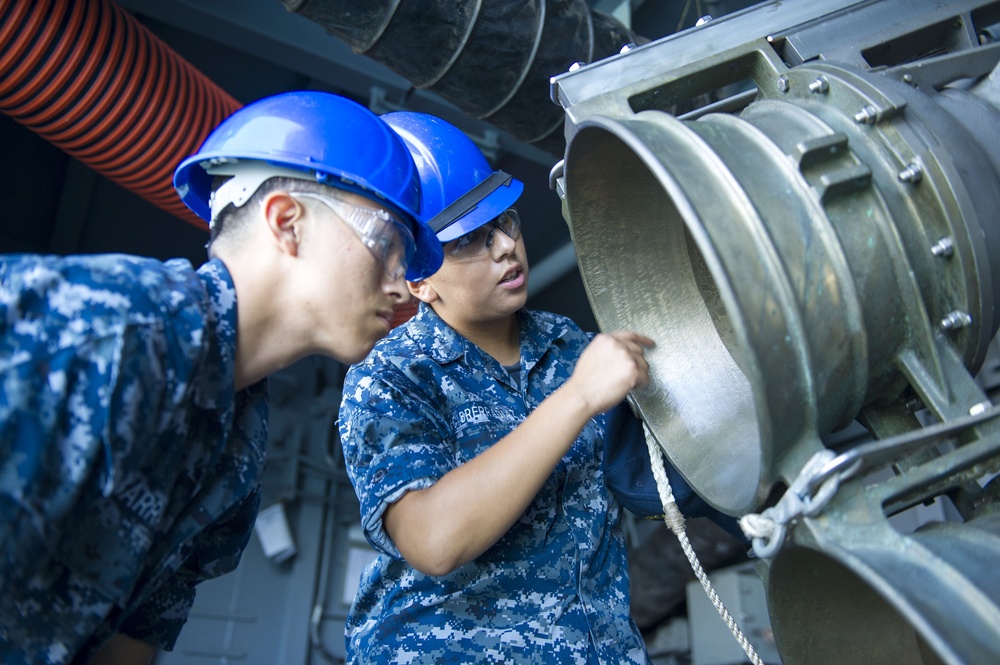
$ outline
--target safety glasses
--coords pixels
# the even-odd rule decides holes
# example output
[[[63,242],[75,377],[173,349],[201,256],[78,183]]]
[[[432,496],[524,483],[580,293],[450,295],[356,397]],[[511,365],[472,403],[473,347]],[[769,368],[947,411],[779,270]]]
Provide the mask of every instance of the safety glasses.
[[[521,225],[518,213],[515,208],[509,208],[491,221],[445,244],[445,256],[453,260],[463,260],[477,258],[489,252],[493,244],[496,231],[501,231],[512,240],[517,241],[521,236]]]
[[[415,242],[409,227],[386,210],[367,207],[346,202],[332,196],[310,192],[289,192],[293,197],[313,199],[325,205],[357,233],[362,242],[372,254],[383,266],[388,276],[395,281],[405,276],[407,268],[415,253]]]

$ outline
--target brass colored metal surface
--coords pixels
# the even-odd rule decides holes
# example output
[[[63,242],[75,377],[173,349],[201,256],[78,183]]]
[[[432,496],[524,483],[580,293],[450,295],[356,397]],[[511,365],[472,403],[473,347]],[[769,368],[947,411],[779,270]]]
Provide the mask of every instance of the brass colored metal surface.
[[[631,398],[668,458],[701,496],[724,512],[746,519],[766,584],[772,624],[784,664],[861,663],[975,664],[1000,659],[1000,424],[976,375],[1000,326],[1000,9],[998,0],[827,2],[769,2],[553,79],[552,95],[566,110],[567,153],[553,173],[595,319],[603,330],[635,329],[652,337],[651,383]],[[909,532],[898,531],[889,518],[935,500],[954,506],[953,518]],[[830,435],[858,420],[875,440],[845,451],[826,449]]]
[[[992,213],[1000,207],[1000,181],[988,149],[1000,144],[999,131],[972,136],[931,98],[901,82],[824,62],[788,69],[764,40],[738,50],[730,66],[756,80],[759,98],[737,114],[710,113],[687,122],[655,109],[610,112],[608,103],[576,114],[565,162],[565,205],[585,286],[599,324],[605,329],[635,328],[653,336],[659,345],[650,355],[654,384],[633,397],[670,459],[703,496],[723,511],[739,514],[761,507],[777,485],[787,485],[821,444],[819,438],[850,423],[864,407],[892,402],[911,386],[941,417],[970,407],[950,399],[937,337],[944,334],[967,370],[978,367],[998,325],[1000,238]],[[933,254],[932,247],[946,237],[952,250],[946,258]],[[939,152],[940,142],[961,148],[955,155]],[[823,80],[825,93],[817,96],[807,84]],[[623,91],[632,104],[645,93]],[[912,164],[921,177],[900,175]],[[859,110],[872,109],[870,123]]]

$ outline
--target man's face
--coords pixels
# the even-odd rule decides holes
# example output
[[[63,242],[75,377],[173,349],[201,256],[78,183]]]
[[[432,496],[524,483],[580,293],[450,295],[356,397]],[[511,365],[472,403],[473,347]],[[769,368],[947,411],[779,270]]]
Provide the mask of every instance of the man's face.
[[[309,295],[307,301],[317,338],[317,351],[332,356],[345,363],[354,363],[364,358],[378,340],[390,331],[396,305],[408,298],[404,281],[405,261],[400,265],[400,254],[408,241],[409,224],[388,213],[374,201],[353,193],[337,191],[335,200],[344,205],[330,205],[309,193],[292,193],[309,211],[309,223],[304,225],[300,254],[306,268],[303,278]]]

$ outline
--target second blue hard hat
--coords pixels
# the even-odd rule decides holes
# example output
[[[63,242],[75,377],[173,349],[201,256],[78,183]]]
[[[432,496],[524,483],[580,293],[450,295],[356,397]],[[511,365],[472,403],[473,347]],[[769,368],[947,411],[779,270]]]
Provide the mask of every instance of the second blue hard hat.
[[[406,279],[417,280],[433,274],[441,265],[442,251],[434,232],[427,226],[421,213],[420,177],[406,145],[378,116],[359,104],[334,94],[316,91],[299,91],[274,95],[246,105],[221,122],[205,140],[198,152],[181,162],[174,173],[174,185],[180,197],[191,210],[207,221],[212,222],[212,182],[215,175],[232,175],[248,164],[260,175],[260,182],[252,184],[241,203],[252,195],[263,179],[280,175],[311,180],[359,194],[384,205],[412,222],[416,251],[408,266]]]
[[[445,243],[488,223],[516,202],[523,190],[523,183],[510,175],[492,168],[479,148],[463,131],[437,116],[413,111],[395,111],[380,116],[404,141],[416,165],[420,177],[422,198],[421,214],[435,232],[439,241]]]

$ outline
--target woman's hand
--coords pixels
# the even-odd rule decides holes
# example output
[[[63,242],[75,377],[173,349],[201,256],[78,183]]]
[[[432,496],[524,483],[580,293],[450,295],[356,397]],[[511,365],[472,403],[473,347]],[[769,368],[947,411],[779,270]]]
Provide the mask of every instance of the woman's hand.
[[[582,398],[594,415],[604,412],[621,402],[629,391],[646,385],[649,381],[649,365],[645,358],[646,349],[654,347],[656,343],[651,339],[633,331],[617,331],[596,336],[581,356],[571,377],[564,386]]]

